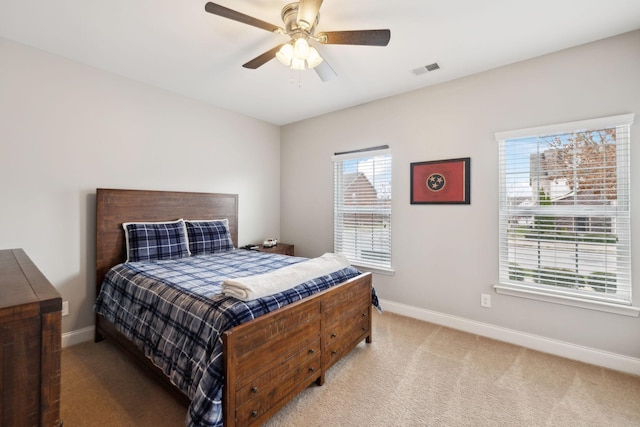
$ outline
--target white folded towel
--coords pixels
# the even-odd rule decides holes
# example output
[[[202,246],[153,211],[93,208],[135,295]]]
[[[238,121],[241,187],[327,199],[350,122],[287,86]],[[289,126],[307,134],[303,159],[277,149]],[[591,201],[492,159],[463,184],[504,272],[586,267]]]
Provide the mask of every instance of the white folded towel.
[[[338,271],[351,265],[343,254],[326,253],[320,257],[311,259],[294,264],[263,274],[225,280],[222,285],[222,292],[226,295],[232,296],[244,301],[252,300],[284,291],[310,280]]]

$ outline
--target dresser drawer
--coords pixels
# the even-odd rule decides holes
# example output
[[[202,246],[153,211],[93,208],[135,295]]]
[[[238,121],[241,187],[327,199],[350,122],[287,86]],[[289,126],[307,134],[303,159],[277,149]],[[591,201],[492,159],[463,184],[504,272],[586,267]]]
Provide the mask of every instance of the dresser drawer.
[[[271,253],[292,256],[294,256],[294,252],[295,252],[293,244],[279,243],[275,246],[271,247],[264,247],[264,245],[259,245],[257,250],[261,252]]]
[[[368,295],[364,297],[360,296],[356,302],[352,301],[343,305],[339,305],[326,311],[323,315],[323,317],[325,328],[331,328],[334,324],[339,323],[352,322],[355,318],[360,317],[368,318],[369,314],[370,297]]]
[[[363,286],[356,283],[345,290],[344,295],[340,298],[336,298],[328,299],[323,302],[323,316],[325,325],[330,325],[336,322],[340,322],[343,317],[352,318],[354,310],[362,313],[364,307],[368,308],[371,304],[371,289],[367,286]]]
[[[237,390],[249,384],[255,377],[273,369],[297,352],[304,345],[320,339],[321,325],[321,306],[319,301],[301,304],[286,311],[269,314],[255,320],[265,323],[263,328],[248,328],[253,321],[239,326],[225,333],[225,339],[234,341],[237,357],[234,362],[235,366],[235,386]],[[275,360],[273,355],[283,355]]]
[[[320,372],[320,339],[316,340],[304,346],[297,352],[277,366],[265,373],[249,381],[247,385],[238,389],[236,393],[236,404],[240,406],[253,400],[260,400],[268,396],[277,401],[283,396],[278,396],[278,392],[277,388],[285,384],[288,386],[299,382],[307,377]]]
[[[323,367],[325,370],[341,357],[349,351],[369,334],[369,319],[359,314],[344,323],[336,323],[326,330],[323,339]]]
[[[304,346],[297,352],[277,366],[265,373],[254,378],[246,385],[237,390],[236,395],[236,406],[241,407],[248,404],[254,408],[261,405],[267,407],[272,406],[263,404],[265,401],[276,402],[282,398],[281,391],[288,390],[294,385],[308,378],[314,378],[320,375],[321,362],[320,339],[316,340]]]

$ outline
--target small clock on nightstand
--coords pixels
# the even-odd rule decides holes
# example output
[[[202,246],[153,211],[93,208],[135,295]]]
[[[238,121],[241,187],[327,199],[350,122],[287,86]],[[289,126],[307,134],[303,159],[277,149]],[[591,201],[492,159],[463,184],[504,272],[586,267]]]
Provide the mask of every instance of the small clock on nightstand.
[[[259,245],[257,250],[261,252],[280,254],[294,256],[294,244],[279,243],[275,246],[271,247],[264,247],[264,245]]]

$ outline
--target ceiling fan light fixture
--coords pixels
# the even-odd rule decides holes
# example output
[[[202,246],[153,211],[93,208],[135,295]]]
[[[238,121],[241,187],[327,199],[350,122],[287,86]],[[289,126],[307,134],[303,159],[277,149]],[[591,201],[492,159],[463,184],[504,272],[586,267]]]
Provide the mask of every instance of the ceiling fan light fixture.
[[[307,40],[303,38],[299,38],[292,42],[284,44],[276,53],[276,57],[282,64],[295,70],[304,70],[308,68],[313,68],[320,64],[323,60],[323,59],[315,48],[309,45]]]
[[[305,70],[306,68],[306,61],[303,59],[294,57],[291,61],[291,65],[290,68],[294,70]]]
[[[276,58],[285,66],[290,66],[294,55],[294,50],[293,46],[289,43],[282,46],[276,54]]]
[[[310,68],[314,68],[318,65],[323,61],[323,59],[318,52],[314,47],[310,47],[309,51],[309,55],[308,55],[306,60],[307,62],[307,66]]]
[[[294,52],[293,57],[300,59],[305,59],[309,56],[310,48],[308,41],[304,38],[301,37],[296,39],[293,50]]]

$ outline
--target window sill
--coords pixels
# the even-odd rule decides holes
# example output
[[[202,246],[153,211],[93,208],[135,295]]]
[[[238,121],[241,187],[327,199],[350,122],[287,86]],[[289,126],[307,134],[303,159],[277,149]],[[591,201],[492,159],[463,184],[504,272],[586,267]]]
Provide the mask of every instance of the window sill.
[[[352,263],[352,266],[364,272],[371,272],[377,274],[392,276],[395,274],[395,270],[391,269],[392,268],[387,269],[378,267],[373,267],[365,265],[354,263]]]
[[[516,288],[505,285],[494,285],[494,288],[497,293],[507,295],[548,302],[594,310],[633,317],[638,317],[640,313],[640,308],[636,307],[609,303],[597,301],[593,301],[551,294],[540,291]]]

